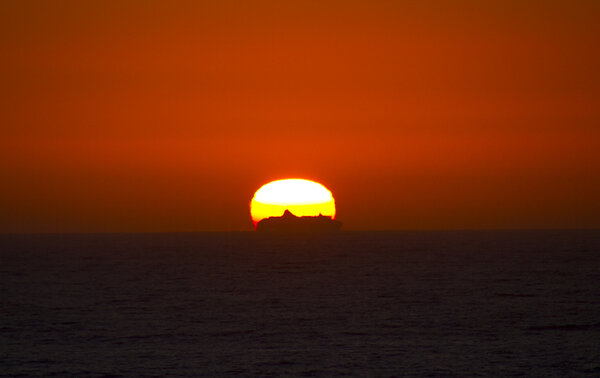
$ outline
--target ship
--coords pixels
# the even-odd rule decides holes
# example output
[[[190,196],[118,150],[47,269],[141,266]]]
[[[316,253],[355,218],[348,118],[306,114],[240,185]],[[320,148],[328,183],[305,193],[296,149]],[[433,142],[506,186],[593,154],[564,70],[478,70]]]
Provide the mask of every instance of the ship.
[[[279,217],[271,217],[263,219],[257,223],[256,230],[260,232],[285,233],[327,233],[340,231],[342,224],[341,222],[333,219],[329,216],[324,216],[320,214],[319,216],[307,216],[297,217],[288,210],[285,210],[284,214]]]

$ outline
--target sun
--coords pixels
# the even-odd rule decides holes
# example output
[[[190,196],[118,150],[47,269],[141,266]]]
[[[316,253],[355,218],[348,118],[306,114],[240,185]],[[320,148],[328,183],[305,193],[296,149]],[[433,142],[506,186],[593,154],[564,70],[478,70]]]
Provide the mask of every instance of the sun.
[[[260,220],[271,217],[278,217],[283,215],[286,209],[297,217],[308,216],[328,216],[334,219],[336,212],[334,199],[331,192],[323,185],[310,180],[293,178],[273,181],[260,187],[256,192],[250,203],[250,211],[255,227]]]

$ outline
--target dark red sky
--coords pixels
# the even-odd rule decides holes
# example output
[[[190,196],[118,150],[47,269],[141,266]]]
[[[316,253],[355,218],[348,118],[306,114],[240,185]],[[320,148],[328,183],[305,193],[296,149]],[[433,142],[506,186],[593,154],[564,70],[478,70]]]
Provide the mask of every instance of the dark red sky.
[[[77,1],[69,2],[1,1],[0,6],[0,232],[61,231],[159,231],[252,230],[247,204],[256,189],[270,180],[289,177],[311,178],[330,187],[338,203],[338,217],[348,229],[411,229],[600,227],[600,1],[327,1],[321,2]]]

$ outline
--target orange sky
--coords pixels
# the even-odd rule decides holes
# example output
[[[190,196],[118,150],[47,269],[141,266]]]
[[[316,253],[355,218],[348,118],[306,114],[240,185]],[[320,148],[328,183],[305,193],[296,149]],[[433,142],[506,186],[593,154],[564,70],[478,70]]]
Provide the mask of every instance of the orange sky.
[[[0,232],[252,230],[248,204],[255,190],[272,179],[301,177],[320,181],[334,193],[345,229],[415,229],[600,227],[600,1],[286,1],[168,1],[28,2],[0,1]]]

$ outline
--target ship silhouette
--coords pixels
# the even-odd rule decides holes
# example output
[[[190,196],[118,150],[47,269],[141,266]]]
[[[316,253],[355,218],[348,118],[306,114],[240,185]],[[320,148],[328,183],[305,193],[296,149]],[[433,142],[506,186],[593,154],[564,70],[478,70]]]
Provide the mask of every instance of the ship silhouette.
[[[307,216],[297,217],[288,210],[285,210],[284,214],[280,217],[271,217],[263,219],[257,223],[256,230],[262,232],[291,233],[324,233],[340,231],[342,223],[340,221],[334,220],[330,217],[321,215],[317,216]]]

